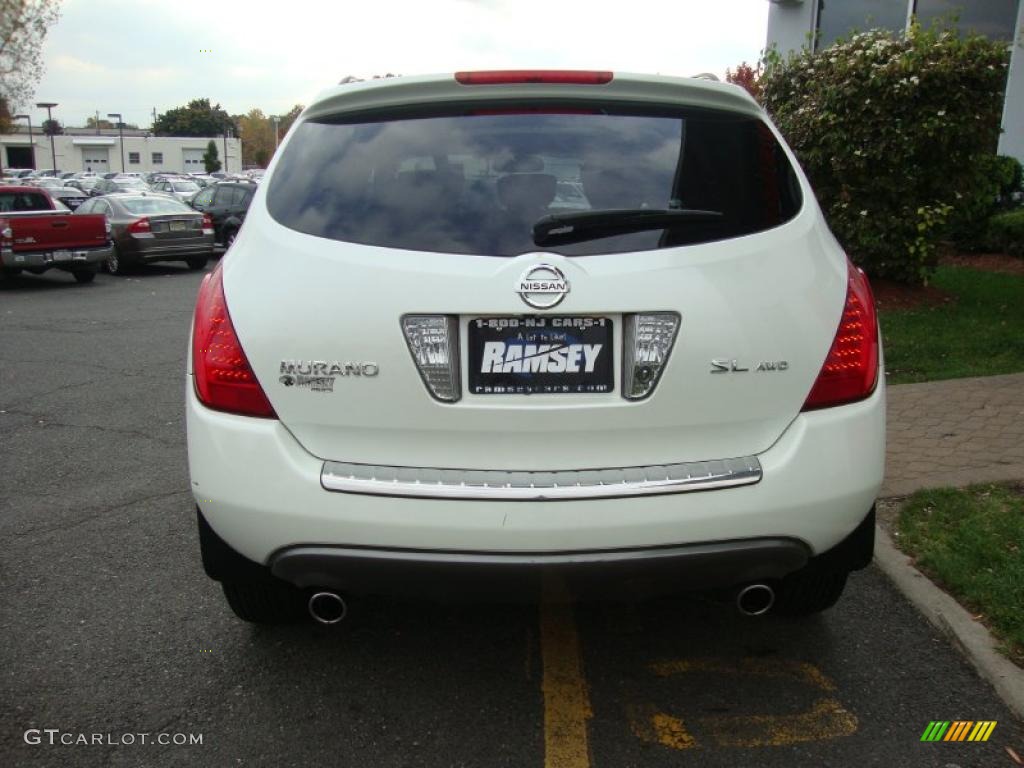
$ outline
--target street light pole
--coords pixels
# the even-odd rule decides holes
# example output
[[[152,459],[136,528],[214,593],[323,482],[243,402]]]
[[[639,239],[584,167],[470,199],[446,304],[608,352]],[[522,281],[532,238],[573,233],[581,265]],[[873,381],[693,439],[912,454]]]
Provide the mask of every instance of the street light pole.
[[[230,130],[229,126],[225,123],[224,138],[224,158],[223,171],[227,176],[228,172],[228,138]]]
[[[125,173],[125,163],[123,139],[123,116],[119,113],[108,113],[108,118],[117,118],[117,123],[119,134],[119,139],[121,159],[122,173]]]
[[[26,114],[14,115],[14,119],[24,119],[28,122],[30,145],[30,150],[31,160],[30,164],[32,169],[36,170],[36,164],[34,148],[34,140],[31,120],[30,115]]]
[[[275,115],[272,118],[274,122],[275,130],[275,155],[279,145],[279,125],[280,117]]]
[[[36,103],[36,108],[46,108],[48,115],[48,123],[50,127],[51,152],[54,174],[56,177],[57,173],[55,154],[55,142],[53,129],[51,108],[58,106],[58,103],[46,102]]]

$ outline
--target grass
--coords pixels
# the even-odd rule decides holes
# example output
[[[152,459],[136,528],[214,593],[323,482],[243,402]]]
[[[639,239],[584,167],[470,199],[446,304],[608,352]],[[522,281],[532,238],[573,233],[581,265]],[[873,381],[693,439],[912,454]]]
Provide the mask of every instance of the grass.
[[[907,499],[899,510],[898,541],[900,548],[916,559],[916,567],[945,589],[969,610],[981,617],[1003,644],[1003,652],[1018,664],[1024,665],[1024,487],[1013,488],[993,485],[980,485],[962,489],[944,489],[919,491]]]
[[[958,267],[940,267],[933,276],[932,285],[955,296],[955,301],[940,306],[898,310],[881,311],[881,319],[888,382],[893,384],[1011,373],[1024,371],[1024,275],[1003,274]]]

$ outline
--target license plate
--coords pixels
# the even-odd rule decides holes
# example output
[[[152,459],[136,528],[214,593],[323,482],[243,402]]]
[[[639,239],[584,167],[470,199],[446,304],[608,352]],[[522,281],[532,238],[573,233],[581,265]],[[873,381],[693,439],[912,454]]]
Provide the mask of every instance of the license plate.
[[[52,259],[55,261],[68,261],[72,260],[73,256],[72,252],[68,250],[60,250],[52,252]]]
[[[187,223],[184,221],[170,221],[170,231],[184,231],[187,227]]]
[[[524,317],[484,317],[470,319],[468,328],[469,366],[468,387],[471,394],[574,394],[605,393],[613,391],[613,322],[605,317],[528,316]]]

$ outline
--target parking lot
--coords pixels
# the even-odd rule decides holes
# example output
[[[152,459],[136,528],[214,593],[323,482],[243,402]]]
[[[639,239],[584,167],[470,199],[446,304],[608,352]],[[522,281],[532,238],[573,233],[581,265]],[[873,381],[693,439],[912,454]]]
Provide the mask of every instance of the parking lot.
[[[546,768],[668,766],[1011,766],[1005,747],[1021,745],[1021,726],[947,641],[935,632],[874,568],[855,575],[840,605],[820,617],[802,621],[742,618],[732,606],[697,597],[650,602],[573,605],[559,602],[556,583],[544,605],[441,605],[380,600],[355,604],[350,619],[338,627],[254,628],[233,618],[216,585],[201,572],[186,462],[182,396],[189,320],[201,275],[177,266],[150,266],[126,278],[101,275],[89,286],[58,272],[0,283],[0,629],[4,637],[0,659],[0,765],[542,766]],[[934,720],[998,721],[986,743],[920,742],[923,730]],[[199,735],[201,745],[143,744],[138,734]],[[103,734],[102,743],[60,743],[69,736]],[[44,729],[60,730],[52,746]]]

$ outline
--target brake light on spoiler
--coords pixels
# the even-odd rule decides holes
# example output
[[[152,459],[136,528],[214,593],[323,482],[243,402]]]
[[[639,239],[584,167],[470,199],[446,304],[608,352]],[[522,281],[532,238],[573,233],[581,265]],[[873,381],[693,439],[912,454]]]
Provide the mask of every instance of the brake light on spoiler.
[[[482,85],[523,84],[527,83],[544,84],[604,85],[611,82],[614,74],[610,71],[556,70],[495,70],[493,71],[463,71],[455,73],[455,78],[458,83],[465,85]]]
[[[864,399],[872,394],[877,384],[879,363],[878,323],[876,310],[870,286],[865,274],[851,263],[848,263],[848,287],[842,316],[831,347],[820,372],[801,410],[805,411],[845,404]]]

